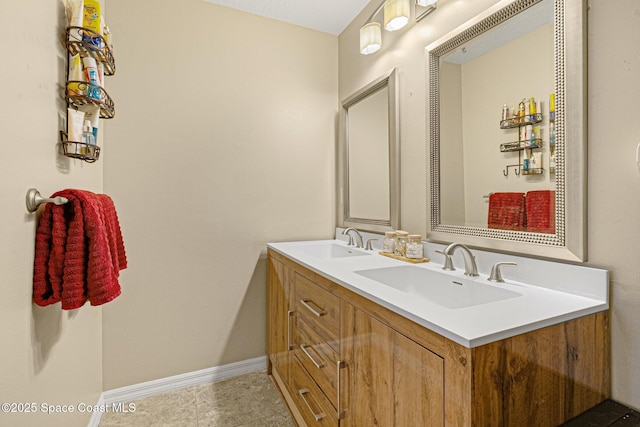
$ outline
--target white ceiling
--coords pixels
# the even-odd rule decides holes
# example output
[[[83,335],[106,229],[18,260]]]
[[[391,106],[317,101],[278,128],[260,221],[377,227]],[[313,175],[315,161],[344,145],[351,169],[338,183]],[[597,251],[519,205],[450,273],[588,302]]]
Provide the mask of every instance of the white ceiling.
[[[346,27],[362,10],[368,4],[370,0],[203,0],[211,3],[282,21],[335,35],[339,35]]]

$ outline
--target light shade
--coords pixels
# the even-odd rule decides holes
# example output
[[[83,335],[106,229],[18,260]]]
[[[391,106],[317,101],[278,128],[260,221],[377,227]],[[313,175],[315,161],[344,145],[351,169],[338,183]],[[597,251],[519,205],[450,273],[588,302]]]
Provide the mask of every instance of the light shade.
[[[436,4],[438,0],[416,0],[416,4],[417,4],[423,7],[427,7],[432,6]]]
[[[360,52],[365,55],[373,53],[377,51],[381,48],[381,27],[380,23],[376,22],[370,22],[362,27],[360,30]]]
[[[384,28],[389,31],[393,31],[401,29],[408,23],[410,16],[410,9],[411,5],[410,0],[387,0],[384,5]]]

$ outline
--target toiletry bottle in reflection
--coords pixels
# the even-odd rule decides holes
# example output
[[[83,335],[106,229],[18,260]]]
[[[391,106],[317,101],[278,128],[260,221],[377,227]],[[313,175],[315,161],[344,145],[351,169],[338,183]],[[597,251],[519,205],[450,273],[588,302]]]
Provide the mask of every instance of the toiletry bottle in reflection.
[[[552,121],[556,120],[555,119],[555,93],[552,93],[550,96],[549,107],[549,119]]]
[[[529,102],[529,108],[530,120],[533,121],[535,120],[536,114],[537,112],[536,107],[536,103],[534,97],[530,97]]]
[[[509,109],[506,103],[503,106],[501,120],[503,122],[507,121],[509,118]],[[504,123],[505,125],[507,124],[505,123]]]

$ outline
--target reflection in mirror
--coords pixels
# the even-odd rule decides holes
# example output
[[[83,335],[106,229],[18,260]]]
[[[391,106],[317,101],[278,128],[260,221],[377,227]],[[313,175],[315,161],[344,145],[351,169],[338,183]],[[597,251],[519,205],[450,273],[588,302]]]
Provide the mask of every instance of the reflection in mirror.
[[[371,83],[342,102],[341,127],[341,161],[343,166],[341,187],[343,196],[342,205],[342,213],[343,225],[373,231],[382,231],[399,228],[399,143],[397,122],[398,118],[398,108],[396,86],[396,69]]]
[[[428,47],[430,84],[431,170],[431,216],[429,238],[433,240],[458,241],[478,246],[573,260],[585,260],[584,237],[585,134],[584,67],[584,0],[514,0],[503,1]]]
[[[525,199],[526,192],[537,190],[555,190],[555,175],[548,167],[552,153],[549,143],[549,105],[547,101],[554,89],[553,0],[544,0],[529,9],[440,57],[440,90],[448,95],[440,100],[441,141],[440,158],[442,164],[452,165],[459,164],[461,168],[442,168],[441,173],[441,218],[444,223],[451,224],[528,231],[526,208],[533,214],[556,217],[547,202],[545,212],[526,203],[536,198]],[[542,122],[503,129],[501,125],[501,112],[506,104],[508,117],[519,112],[519,103],[524,99],[528,111],[533,97],[533,107],[537,105],[543,118]],[[534,156],[539,157],[535,175],[529,165]],[[516,165],[509,173],[508,165]],[[540,137],[534,140],[532,133]]]
[[[388,87],[383,88],[354,104],[348,109],[348,131],[349,151],[348,186],[349,202],[348,209],[350,216],[356,218],[367,218],[383,221],[390,221],[389,200],[389,164]]]

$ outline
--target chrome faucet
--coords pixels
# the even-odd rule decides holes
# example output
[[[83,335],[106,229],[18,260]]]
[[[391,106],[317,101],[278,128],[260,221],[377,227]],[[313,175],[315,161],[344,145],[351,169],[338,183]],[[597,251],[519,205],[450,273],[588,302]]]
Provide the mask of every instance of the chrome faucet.
[[[353,246],[354,244],[353,236],[348,232],[353,231],[354,231],[356,236],[356,244],[355,244],[357,248],[364,248],[363,238],[359,231],[353,227],[349,227],[342,232],[342,235],[347,235],[349,238],[348,245]]]
[[[498,262],[492,267],[490,275],[488,279],[490,281],[500,283],[504,283],[504,279],[502,278],[500,266],[514,266],[518,265],[514,262]]]
[[[459,243],[452,243],[446,247],[442,253],[445,255],[445,259],[448,260],[455,252],[457,248],[461,249],[464,258],[465,272],[464,274],[468,276],[479,276],[474,256],[467,246],[463,244]],[[452,264],[448,263],[445,263],[445,267],[442,268],[450,270],[452,268]]]

